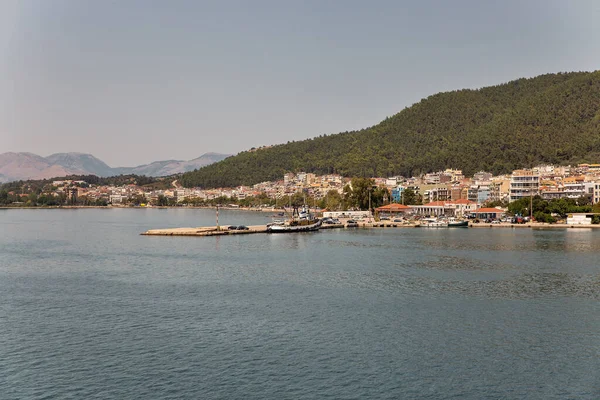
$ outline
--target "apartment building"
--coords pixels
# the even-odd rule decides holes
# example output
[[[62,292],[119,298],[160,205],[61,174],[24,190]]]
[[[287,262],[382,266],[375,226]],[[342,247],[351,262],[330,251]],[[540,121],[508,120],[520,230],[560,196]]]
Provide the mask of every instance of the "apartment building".
[[[510,196],[509,201],[512,202],[524,198],[528,198],[539,194],[540,178],[539,173],[529,170],[515,170],[511,176],[510,185]]]

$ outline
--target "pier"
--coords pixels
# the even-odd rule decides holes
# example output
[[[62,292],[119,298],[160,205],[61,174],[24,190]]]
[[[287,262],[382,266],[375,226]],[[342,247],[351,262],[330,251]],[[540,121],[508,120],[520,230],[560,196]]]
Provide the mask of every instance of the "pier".
[[[140,234],[147,236],[208,236],[231,235],[237,235],[261,233],[268,233],[266,225],[257,225],[247,226],[249,230],[228,230],[229,226],[225,225],[220,227],[214,226],[204,227],[200,227],[152,229]],[[382,227],[415,228],[420,225],[411,225],[398,223],[368,222],[359,222],[359,227],[367,228]],[[332,229],[355,229],[355,227],[347,227],[346,223],[340,224],[323,224],[320,228],[321,230]]]
[[[248,230],[229,230],[227,226],[216,227],[218,226],[190,228],[176,228],[154,229],[146,231],[141,235],[154,236],[207,236],[230,235],[246,234],[263,233],[267,232],[267,225],[254,225],[248,226]]]
[[[142,233],[140,235],[151,236],[210,236],[233,235],[242,235],[260,233],[268,233],[266,225],[256,225],[248,226],[248,230],[229,230],[227,225],[218,227],[217,226],[201,227],[152,229]],[[573,229],[600,228],[600,225],[577,225],[536,223],[518,224],[504,223],[500,224],[478,223],[474,224],[470,223],[469,228],[507,228],[552,229]],[[420,224],[411,224],[395,223],[387,221],[382,221],[368,222],[358,221],[358,228],[419,228]],[[341,224],[325,224],[321,226],[320,230],[331,229],[356,229],[356,227],[348,227],[345,222]],[[435,228],[425,227],[421,229],[447,229],[458,230],[462,228],[453,228],[439,227]]]

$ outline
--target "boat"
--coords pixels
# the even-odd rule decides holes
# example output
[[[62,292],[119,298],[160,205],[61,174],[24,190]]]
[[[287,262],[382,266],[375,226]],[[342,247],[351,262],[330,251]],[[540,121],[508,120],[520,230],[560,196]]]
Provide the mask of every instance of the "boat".
[[[357,221],[351,219],[346,222],[346,226],[347,228],[354,227],[358,227],[359,225]]]
[[[435,218],[425,218],[421,220],[420,226],[423,227],[468,227],[468,220],[459,220],[455,218],[450,218],[447,220],[442,220]]]
[[[422,227],[437,227],[435,228],[442,227],[448,227],[448,223],[444,221],[441,221],[436,218],[423,218],[420,223],[421,228]]]
[[[447,226],[450,227],[468,227],[468,220],[459,220],[454,218],[450,218],[447,223]]]
[[[303,232],[318,231],[322,224],[322,220],[313,216],[304,206],[300,212],[297,207],[294,207],[291,217],[283,222],[283,224],[273,224],[267,227],[267,232],[274,233]]]

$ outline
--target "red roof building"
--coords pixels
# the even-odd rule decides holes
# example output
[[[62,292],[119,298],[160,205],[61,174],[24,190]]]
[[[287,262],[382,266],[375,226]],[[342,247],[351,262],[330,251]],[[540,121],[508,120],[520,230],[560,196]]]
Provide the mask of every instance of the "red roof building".
[[[505,213],[506,212],[502,210],[497,208],[480,208],[472,212],[476,217],[476,218],[485,219],[498,219],[502,217]]]
[[[410,213],[412,210],[412,208],[408,206],[400,204],[394,203],[392,203],[387,205],[379,207],[375,209],[378,213],[383,214],[391,214],[406,213]]]

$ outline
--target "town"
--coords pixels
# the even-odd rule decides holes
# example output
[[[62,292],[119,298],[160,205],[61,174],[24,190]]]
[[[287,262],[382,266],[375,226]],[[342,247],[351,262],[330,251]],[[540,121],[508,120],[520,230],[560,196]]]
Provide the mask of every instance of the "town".
[[[19,206],[49,205],[128,206],[150,207],[155,206],[220,206],[261,208],[268,207],[284,207],[291,203],[294,197],[322,209],[337,210],[365,209],[395,203],[412,207],[411,212],[423,215],[435,215],[446,214],[465,215],[483,207],[505,206],[513,202],[534,197],[549,201],[563,198],[576,200],[579,205],[600,203],[600,164],[580,164],[576,166],[565,166],[543,165],[530,169],[514,170],[512,174],[496,176],[484,171],[476,173],[471,177],[464,176],[461,170],[449,169],[416,177],[376,177],[369,180],[369,197],[373,194],[372,203],[347,201],[352,190],[353,179],[334,174],[318,176],[310,172],[285,173],[282,180],[232,188],[207,189],[182,187],[175,179],[164,182],[167,188],[153,189],[135,182],[119,185],[103,185],[90,183],[85,180],[53,180],[37,190],[26,183],[19,190],[0,191],[0,204]]]

